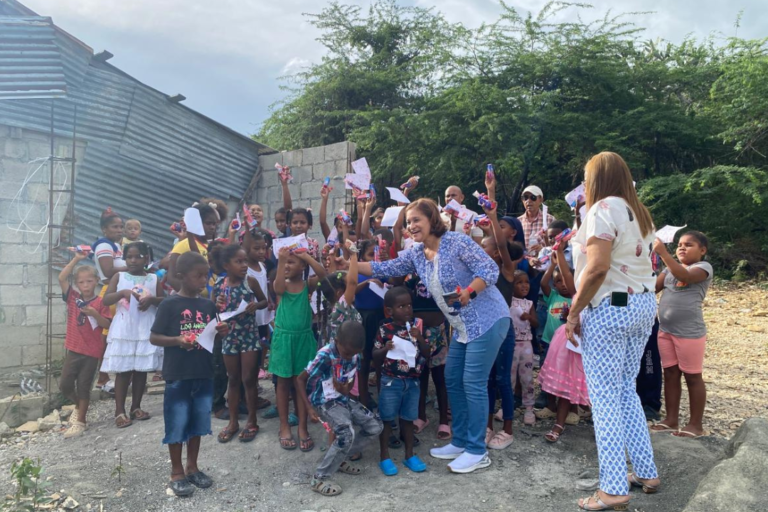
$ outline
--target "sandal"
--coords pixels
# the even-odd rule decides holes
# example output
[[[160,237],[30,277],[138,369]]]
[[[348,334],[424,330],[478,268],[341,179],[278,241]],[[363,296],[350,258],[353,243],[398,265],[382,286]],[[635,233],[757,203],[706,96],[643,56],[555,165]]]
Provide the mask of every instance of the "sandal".
[[[388,447],[392,449],[397,449],[402,448],[403,444],[400,439],[396,436],[391,434],[388,440]]]
[[[553,411],[546,407],[534,411],[535,416],[539,419],[549,419],[556,418],[557,414],[555,411]]]
[[[578,414],[573,412],[569,412],[567,416],[565,421],[566,425],[569,425],[574,426],[578,425],[581,418]]]
[[[313,450],[315,446],[313,439],[309,436],[306,438],[300,438],[300,451],[305,452],[309,452]]]
[[[358,461],[362,459],[363,455],[362,452],[358,452],[349,456],[348,460],[352,462]]]
[[[132,420],[143,421],[149,420],[151,417],[148,413],[139,408],[135,409],[130,412],[130,417]]]
[[[619,503],[612,505],[606,505],[600,498],[597,491],[593,495],[587,498],[579,500],[578,505],[581,510],[598,511],[605,510],[624,511],[628,509],[628,501],[623,503]]]
[[[414,429],[414,434],[420,434],[429,424],[429,418],[425,421],[420,419],[416,419],[418,420],[413,421]]]
[[[87,428],[86,424],[78,421],[74,421],[76,422],[72,422],[66,431],[63,436],[66,439],[82,435]]]
[[[251,442],[255,438],[259,431],[259,425],[252,425],[250,426],[246,426],[242,431],[238,437],[240,442]]]
[[[487,445],[488,448],[500,450],[508,447],[512,444],[514,439],[512,434],[509,434],[502,430],[497,433],[494,436]]]
[[[438,428],[437,434],[437,438],[442,441],[447,441],[452,438],[452,434],[451,427],[446,424],[440,424]]]
[[[668,425],[664,423],[659,422],[654,424],[650,428],[651,433],[656,433],[675,432],[679,431],[679,428],[673,428]]]
[[[544,436],[547,441],[553,443],[557,442],[564,431],[564,426],[559,424],[555,424],[552,429]],[[554,430],[559,427],[560,431],[558,433]]]
[[[702,434],[696,434],[692,432],[680,429],[680,430],[672,433],[673,436],[681,438],[688,438],[693,439],[701,437],[710,436],[709,432],[703,430]]]
[[[316,479],[313,477],[310,483],[311,489],[316,492],[324,496],[336,496],[342,493],[342,489],[339,485],[331,481],[325,481]]]
[[[297,447],[294,437],[292,436],[285,438],[279,437],[279,442],[282,449],[290,451],[295,450]]]
[[[217,438],[218,442],[223,443],[227,443],[232,440],[237,433],[240,429],[237,427],[231,431],[227,426],[218,434]]]
[[[339,471],[346,474],[354,475],[358,475],[362,473],[362,469],[345,461],[340,464]]]
[[[655,485],[655,486],[644,483],[637,477],[635,473],[628,473],[628,482],[630,487],[641,487],[645,494],[655,494],[658,490],[660,484]]]
[[[115,423],[117,428],[125,428],[133,424],[130,418],[124,413],[122,414],[121,414],[115,418]]]
[[[265,409],[271,405],[271,403],[269,400],[262,397],[258,397],[257,400],[256,409],[259,410]]]

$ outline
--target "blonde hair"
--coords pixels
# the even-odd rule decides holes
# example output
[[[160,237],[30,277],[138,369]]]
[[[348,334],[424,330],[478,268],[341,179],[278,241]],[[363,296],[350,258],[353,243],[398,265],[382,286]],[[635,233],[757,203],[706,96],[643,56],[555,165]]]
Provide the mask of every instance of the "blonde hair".
[[[81,265],[76,267],[73,274],[75,283],[82,273],[86,272],[90,273],[92,277],[96,279],[97,283],[99,280],[99,276],[97,271],[95,267],[90,265]]]
[[[634,214],[638,222],[643,237],[647,236],[654,229],[651,215],[647,208],[640,202],[633,184],[632,176],[627,165],[620,155],[612,152],[601,152],[590,159],[585,166],[586,205],[588,210],[597,202],[607,197],[619,197],[625,200]]]
[[[127,227],[129,223],[130,224],[137,224],[140,229],[142,227],[141,222],[137,219],[129,219],[124,223],[124,227]]]

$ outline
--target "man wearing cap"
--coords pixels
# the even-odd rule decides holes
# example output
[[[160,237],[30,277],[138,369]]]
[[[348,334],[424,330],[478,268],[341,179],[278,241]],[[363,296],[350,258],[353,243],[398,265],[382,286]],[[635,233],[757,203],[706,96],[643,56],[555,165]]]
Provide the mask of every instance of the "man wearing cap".
[[[536,256],[542,247],[542,242],[539,238],[539,233],[547,228],[555,219],[551,214],[541,212],[541,207],[544,199],[542,190],[538,186],[530,185],[524,189],[522,196],[523,202],[525,209],[525,213],[517,218],[522,222],[526,245],[529,255]]]
[[[444,211],[441,212],[441,217],[446,226],[449,231],[465,232],[464,227],[465,222],[452,215],[451,215]],[[451,200],[454,200],[461,205],[463,211],[468,209],[463,204],[463,203],[465,197],[462,191],[458,186],[452,185],[447,188],[445,192],[445,202],[446,206]],[[469,234],[476,242],[481,243],[483,236],[482,230],[476,226],[470,228]]]

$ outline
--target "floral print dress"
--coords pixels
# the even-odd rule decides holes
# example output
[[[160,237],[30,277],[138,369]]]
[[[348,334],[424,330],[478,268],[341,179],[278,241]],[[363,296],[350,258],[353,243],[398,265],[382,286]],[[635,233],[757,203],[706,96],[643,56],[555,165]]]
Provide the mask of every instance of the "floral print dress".
[[[228,321],[229,333],[222,339],[222,355],[238,355],[244,352],[250,352],[260,349],[258,333],[254,314],[241,313]],[[226,302],[220,312],[236,311],[242,301],[251,302],[254,298],[254,294],[245,280],[237,287],[230,287],[228,279],[224,278],[220,280],[214,285],[212,298],[215,302],[220,295],[224,296]]]

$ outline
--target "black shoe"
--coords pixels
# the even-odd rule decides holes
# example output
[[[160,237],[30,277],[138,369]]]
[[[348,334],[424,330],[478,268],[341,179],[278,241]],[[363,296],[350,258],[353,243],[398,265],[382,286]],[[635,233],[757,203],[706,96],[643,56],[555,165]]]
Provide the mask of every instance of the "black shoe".
[[[174,481],[169,481],[169,486],[170,488],[176,496],[181,497],[191,496],[195,492],[195,487],[185,477],[185,479]]]
[[[651,407],[647,405],[642,407],[643,408],[645,415],[647,421],[657,421],[661,420],[661,417],[659,411],[657,411]]]
[[[420,444],[420,440],[414,434],[414,448],[419,446]],[[405,442],[404,437],[401,436],[400,439],[403,443]]]
[[[390,435],[388,442],[388,444],[389,448],[393,449],[397,449],[402,448],[403,444],[395,435]]]
[[[195,486],[199,488],[208,488],[213,485],[213,481],[211,478],[201,471],[186,475],[188,482]]]

